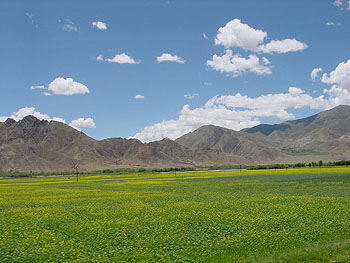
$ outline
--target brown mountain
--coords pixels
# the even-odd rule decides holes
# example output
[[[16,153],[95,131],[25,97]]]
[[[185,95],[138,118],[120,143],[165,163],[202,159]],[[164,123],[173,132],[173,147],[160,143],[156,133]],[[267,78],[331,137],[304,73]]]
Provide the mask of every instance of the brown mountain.
[[[71,170],[77,162],[87,169],[93,169],[92,163],[109,163],[107,159],[97,153],[96,148],[97,141],[74,129],[62,123],[54,121],[41,121],[32,116],[26,116],[23,120],[16,122],[10,118],[3,123],[0,123],[0,170],[19,170],[46,171],[57,170],[62,167],[66,170]]]
[[[279,145],[280,149],[287,153],[298,154],[306,154],[335,156],[341,159],[350,159],[350,106],[346,106],[342,105],[306,118],[292,121],[287,121],[277,125],[259,125],[249,129],[245,129],[245,132],[256,135],[266,140],[270,140],[270,144]]]
[[[32,116],[27,116],[22,120],[17,122],[12,119],[8,119],[4,123],[0,123],[0,171],[53,171],[72,170],[75,165],[78,165],[81,170],[92,170],[108,168],[151,167],[194,166],[200,166],[234,164],[249,164],[249,161],[239,156],[217,152],[208,149],[199,151],[189,149],[169,139],[165,139],[161,141],[146,144],[134,139],[112,138],[100,141],[93,139],[63,123],[52,121],[41,121]]]
[[[243,157],[255,163],[264,163],[289,157],[279,149],[272,145],[268,139],[265,140],[262,136],[257,136],[244,132],[239,132],[225,128],[211,125],[203,126],[196,130],[180,137],[175,141],[189,148],[198,150],[201,149],[209,149],[231,154],[235,154]]]
[[[173,141],[169,139],[148,143],[143,143],[136,139],[111,138],[99,141],[91,138],[67,125],[56,121],[41,121],[31,115],[18,122],[12,119],[7,119],[4,123],[0,123],[0,171],[53,171],[72,170],[76,164],[82,170],[91,170],[111,168],[156,167],[203,166],[249,164],[308,162],[308,161],[350,159],[350,106],[339,106],[333,109],[299,120],[288,121],[275,125],[260,125],[239,132],[224,128],[211,125],[204,126]]]

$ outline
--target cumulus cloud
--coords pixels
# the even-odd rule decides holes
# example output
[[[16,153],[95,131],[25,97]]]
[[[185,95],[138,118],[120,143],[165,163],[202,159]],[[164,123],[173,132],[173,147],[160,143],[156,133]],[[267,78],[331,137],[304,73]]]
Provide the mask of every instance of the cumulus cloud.
[[[350,60],[339,64],[337,68],[329,74],[323,74],[322,81],[327,84],[334,85],[329,89],[325,89],[323,95],[315,97],[305,93],[305,91],[297,87],[290,87],[286,93],[270,94],[252,97],[238,93],[234,95],[226,95],[216,96],[210,99],[202,106],[197,108],[191,109],[189,105],[184,105],[178,118],[173,120],[166,120],[143,128],[140,133],[137,133],[134,137],[146,142],[157,140],[167,137],[174,139],[194,130],[203,125],[213,124],[235,130],[239,130],[260,124],[260,118],[265,117],[277,118],[283,120],[292,119],[296,117],[289,109],[299,109],[305,107],[317,110],[326,110],[339,105],[345,104],[350,105]]]
[[[319,73],[320,73],[324,70],[321,68],[314,68],[311,73],[310,76],[311,80],[313,81],[318,77]]]
[[[228,22],[224,27],[220,27],[217,34],[215,38],[215,44],[224,46],[226,48],[239,47],[245,50],[256,52],[260,51],[258,46],[265,41],[263,40],[267,37],[267,33],[261,30],[257,30],[253,28],[248,25],[243,23],[239,19],[235,19]]]
[[[285,39],[281,40],[273,40],[266,44],[267,45],[262,45],[259,47],[261,52],[268,53],[274,53],[272,52],[281,53],[285,53],[299,51],[306,49],[308,46],[307,44],[299,41],[295,39]]]
[[[247,72],[251,72],[260,75],[268,75],[272,73],[270,66],[267,66],[266,64],[268,60],[266,59],[262,61],[256,55],[252,54],[245,58],[238,54],[233,55],[233,51],[228,49],[223,56],[219,56],[214,53],[212,60],[207,60],[207,65],[211,67],[214,70],[218,71],[222,73],[228,73],[232,74],[232,76],[236,77],[241,75]]]
[[[35,110],[35,107],[25,107],[18,110],[18,111],[9,116],[0,116],[0,121],[2,122],[6,120],[7,118],[11,118],[17,121],[21,120],[22,119],[27,116],[31,115],[41,120],[46,120],[50,121],[53,120],[65,123],[65,120],[61,118],[57,117],[54,117],[52,118],[48,115]]]
[[[182,58],[175,55],[172,55],[168,53],[163,53],[162,55],[157,57],[156,59],[158,63],[165,62],[173,62],[181,64],[184,64],[185,62],[186,61],[182,59]]]
[[[322,82],[328,84],[335,84],[341,88],[350,90],[350,58],[348,61],[339,63],[335,70],[333,70],[330,74],[324,73],[322,77]]]
[[[260,122],[256,120],[249,119],[248,114],[246,113],[239,114],[239,112],[223,107],[208,108],[204,107],[198,108],[191,110],[189,105],[184,105],[181,111],[179,118],[176,120],[171,120],[163,121],[154,125],[143,128],[141,132],[136,134],[134,137],[142,141],[147,142],[158,140],[168,137],[168,138],[175,139],[203,125],[212,124],[224,127],[229,127],[239,129],[245,127],[251,127],[259,124]]]
[[[103,59],[102,55],[99,55],[96,59],[100,61],[104,60],[110,63],[127,64],[139,64],[140,62],[141,61],[136,61],[131,57],[124,53],[120,53],[122,54],[117,54],[113,57],[111,58]]]
[[[295,39],[291,39],[273,40],[266,44],[263,44],[267,37],[267,33],[259,29],[255,29],[246,24],[242,23],[239,19],[235,19],[228,22],[224,27],[220,27],[217,34],[215,38],[215,44],[224,46],[226,49],[238,47],[248,51],[259,53],[261,52],[266,53],[282,53],[293,52],[302,50],[307,49],[308,45]]]
[[[238,93],[234,95],[229,95],[217,96],[209,100],[206,104],[206,106],[224,105],[225,107],[236,108],[234,107],[245,108],[257,111],[255,116],[260,117],[273,117],[281,119],[287,119],[294,118],[293,114],[286,111],[289,108],[298,109],[303,107],[308,106],[313,109],[325,109],[329,107],[325,100],[323,96],[315,98],[307,94],[300,88],[294,87],[290,87],[287,93],[272,94],[262,95],[258,97],[252,98],[246,95],[242,95]]]
[[[350,104],[350,58],[348,61],[339,63],[335,70],[328,74],[324,73],[322,76],[321,81],[326,84],[332,85],[330,89],[324,89],[324,93],[328,94],[330,98],[329,98],[331,105],[335,106],[342,104]]]
[[[77,119],[72,121],[69,125],[74,128],[78,130],[80,130],[82,128],[96,128],[96,126],[93,119],[91,118],[79,118]]]
[[[199,94],[197,93],[193,93],[195,94],[185,94],[184,96],[185,98],[191,100],[189,99],[193,99],[199,97]]]
[[[71,78],[57,78],[51,82],[48,87],[48,91],[52,93],[54,95],[68,95],[81,94],[85,94],[90,93],[89,89],[83,84],[75,81]]]
[[[133,98],[138,99],[143,99],[146,97],[142,96],[144,95],[138,94]]]
[[[335,0],[333,3],[334,6],[338,7],[342,10],[346,11],[350,11],[350,0]]]
[[[99,21],[95,21],[97,22],[92,22],[92,26],[97,28],[102,31],[105,30],[107,30],[107,26],[106,23]]]
[[[39,119],[44,120],[52,120],[52,118],[51,118],[46,114],[41,113],[35,110],[35,107],[25,107],[20,109],[16,112],[15,112],[10,116],[1,116],[0,119],[2,122],[8,118],[11,118],[17,121],[22,119],[26,116],[30,115],[34,116]]]
[[[90,93],[89,89],[83,84],[75,81],[71,78],[61,78],[59,77],[55,79],[46,87],[44,85],[36,86],[32,86],[31,85],[30,90],[34,90],[38,89],[43,90],[48,90],[44,92],[41,93],[46,96],[57,95],[67,95],[82,94],[86,94]]]
[[[62,118],[58,117],[50,117],[49,115],[36,111],[35,107],[25,107],[20,109],[16,112],[9,116],[0,116],[0,122],[4,122],[5,121],[9,118],[11,118],[17,121],[21,120],[25,117],[30,115],[35,117],[41,120],[54,121],[65,123],[67,122]],[[93,119],[91,118],[83,119],[85,118],[78,118],[77,120],[73,120],[69,125],[74,128],[78,130],[80,130],[80,128],[94,128],[96,127]]]
[[[250,72],[259,75],[267,75],[272,73],[271,69],[272,65],[271,61],[265,57],[260,58],[255,54],[249,54],[247,59],[238,54],[233,55],[231,48],[240,48],[246,51],[260,54],[262,53],[266,53],[270,54],[275,53],[279,54],[284,53],[300,51],[308,48],[308,45],[293,38],[289,38],[280,40],[272,40],[266,43],[267,36],[267,32],[252,27],[247,24],[242,23],[239,19],[233,19],[227,23],[224,27],[220,27],[215,38],[215,44],[218,45],[224,46],[226,50],[226,54],[222,56],[214,54],[212,60],[208,60],[207,64],[213,69],[221,72],[232,73],[233,78],[239,76],[246,72]]]
[[[204,38],[208,40],[209,40],[209,37],[204,33],[202,34],[203,38]]]

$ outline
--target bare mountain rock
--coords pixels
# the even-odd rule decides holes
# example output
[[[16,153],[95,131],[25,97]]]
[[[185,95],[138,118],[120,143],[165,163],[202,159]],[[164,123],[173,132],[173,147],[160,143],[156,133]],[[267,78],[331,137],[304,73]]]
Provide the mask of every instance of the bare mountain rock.
[[[209,150],[201,151],[194,151],[175,142],[169,139],[164,139],[161,141],[149,143],[143,143],[136,139],[111,138],[99,141],[91,138],[81,132],[74,129],[66,124],[54,121],[41,121],[33,116],[28,116],[17,122],[12,119],[8,119],[4,123],[0,123],[0,171],[54,171],[73,170],[74,166],[78,165],[81,170],[92,170],[110,168],[155,167],[203,166],[221,164],[249,164],[250,162],[242,157]]]
[[[277,163],[290,163],[302,161],[350,159],[350,106],[339,106],[304,119],[289,121],[274,125],[259,125],[255,127],[237,132],[229,129],[211,125],[204,126],[173,141],[169,139],[148,143],[143,143],[136,139],[111,138],[98,141],[67,125],[56,121],[42,121],[32,116],[28,116],[19,121],[8,119],[0,125],[0,171],[55,171],[72,170],[76,164],[83,170],[92,170],[110,168],[155,167],[201,166]]]
[[[229,129],[211,125],[207,125],[201,127],[195,131],[182,136],[175,141],[180,144],[192,149],[209,149],[237,155],[241,156],[255,163],[262,163],[286,157],[286,155],[262,138],[248,133],[234,131]]]
[[[308,153],[338,156],[341,158],[350,159],[350,106],[341,105],[332,109],[328,110],[306,118],[292,121],[287,121],[277,125],[259,125],[249,129],[245,129],[245,132],[257,135],[264,137],[279,146],[284,152],[291,153]]]
[[[93,168],[91,163],[98,162],[108,162],[108,160],[102,156],[98,155],[95,148],[97,141],[74,129],[62,123],[54,121],[41,121],[33,116],[28,116],[17,122],[8,119],[5,123],[0,123],[0,170],[19,170],[46,171],[57,170],[64,167],[65,170],[72,170],[74,166],[78,163],[88,169]]]

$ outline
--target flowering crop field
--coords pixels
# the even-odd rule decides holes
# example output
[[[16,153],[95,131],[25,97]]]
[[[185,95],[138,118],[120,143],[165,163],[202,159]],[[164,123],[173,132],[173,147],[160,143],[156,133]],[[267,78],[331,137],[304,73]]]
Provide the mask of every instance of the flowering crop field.
[[[350,167],[336,168],[308,168],[281,170],[198,172],[170,174],[148,174],[84,176],[77,183],[74,177],[0,179],[0,262],[350,262]]]

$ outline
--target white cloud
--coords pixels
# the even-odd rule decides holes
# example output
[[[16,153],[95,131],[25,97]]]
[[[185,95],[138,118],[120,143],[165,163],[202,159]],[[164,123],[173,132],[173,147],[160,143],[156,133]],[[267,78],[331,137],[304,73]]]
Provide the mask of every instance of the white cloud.
[[[197,93],[193,93],[195,94],[185,94],[184,96],[185,98],[191,100],[189,99],[193,99],[199,97],[199,94]]]
[[[310,76],[311,80],[313,81],[318,77],[319,73],[320,73],[324,70],[321,68],[314,68],[311,73]]]
[[[75,81],[71,78],[66,78],[68,79],[62,78],[57,78],[51,82],[48,87],[48,91],[53,95],[68,95],[81,94],[85,94],[90,93],[89,89],[83,84]]]
[[[267,38],[267,33],[259,29],[255,29],[247,24],[242,23],[239,19],[233,19],[227,23],[224,27],[220,27],[215,38],[215,44],[224,46],[226,49],[226,54],[222,56],[214,54],[212,60],[208,60],[207,63],[213,69],[221,72],[232,73],[232,76],[236,77],[241,75],[246,72],[251,72],[260,75],[267,75],[272,73],[271,70],[272,64],[270,60],[265,57],[260,58],[254,54],[250,54],[247,58],[242,57],[238,54],[233,55],[231,48],[240,48],[246,51],[257,53],[266,53],[270,54],[275,53],[279,54],[284,53],[300,51],[308,48],[308,45],[295,39],[290,38],[279,40],[272,40],[268,43],[264,43]]]
[[[203,38],[204,38],[208,40],[209,40],[209,37],[204,33],[202,34]]]
[[[285,53],[299,51],[306,49],[308,46],[307,44],[299,41],[295,39],[285,39],[281,40],[273,40],[266,44],[267,45],[262,45],[259,47],[262,52],[267,53],[274,53],[272,52],[281,53]]]
[[[204,85],[207,86],[211,86],[213,84],[209,82],[204,82]]]
[[[141,61],[136,61],[131,57],[124,53],[120,54],[116,54],[113,58],[107,59],[104,60],[111,63],[126,64],[139,64],[140,62]],[[98,56],[97,59],[98,61],[100,56],[101,60],[102,59],[102,55]]]
[[[92,22],[92,26],[98,28],[100,30],[107,30],[107,26],[106,23],[99,21],[95,21],[97,22]]]
[[[350,11],[350,0],[335,0],[333,3],[333,5],[340,8],[341,10]]]
[[[41,93],[46,96],[57,95],[67,95],[82,94],[86,94],[90,92],[88,88],[83,84],[75,81],[74,82],[72,78],[67,78],[67,79],[57,77],[59,78],[54,79],[46,88],[44,85],[36,86],[32,86],[31,85],[30,90],[37,90],[35,89],[48,90],[43,92]]]
[[[144,95],[138,94],[133,98],[138,99],[143,99],[146,97],[142,96]]]
[[[91,118],[85,118],[87,119],[82,118],[78,118],[78,119],[72,121],[69,125],[74,128],[78,130],[80,130],[82,128],[96,128],[96,126],[93,119]]]
[[[102,55],[101,54],[97,56],[96,59],[98,61],[103,61],[104,60]]]
[[[330,74],[324,73],[321,79],[323,83],[330,84],[335,84],[341,88],[346,89],[350,91],[350,58],[347,62],[343,62],[339,63],[335,70],[333,70]]]
[[[325,24],[328,26],[336,26],[336,23],[331,21],[330,21]]]
[[[305,107],[317,110],[326,110],[339,105],[350,105],[350,58],[348,61],[339,63],[335,70],[328,74],[324,73],[321,79],[322,83],[333,85],[328,89],[323,89],[323,95],[316,97],[307,94],[300,88],[294,87],[290,87],[287,93],[269,94],[256,97],[249,97],[241,94],[216,96],[210,99],[202,106],[191,110],[189,105],[184,105],[178,118],[174,120],[166,120],[144,128],[138,133],[134,137],[146,142],[157,140],[167,137],[174,139],[186,133],[190,132],[203,125],[213,124],[235,130],[239,130],[260,124],[260,117],[269,117],[282,119],[282,120],[295,118],[294,114],[287,109],[299,109]]]
[[[247,72],[251,72],[260,75],[267,75],[272,73],[270,67],[262,64],[260,63],[260,59],[255,55],[251,54],[246,58],[242,57],[238,54],[233,55],[232,51],[228,49],[223,56],[219,56],[215,54],[213,55],[213,59],[207,61],[207,65],[213,69],[222,73],[231,73],[235,77],[239,76]],[[263,63],[266,64],[267,60],[263,60]]]
[[[267,33],[261,30],[257,30],[253,28],[248,25],[243,23],[239,19],[235,19],[228,22],[224,27],[220,27],[217,34],[215,38],[215,44],[224,46],[226,48],[239,47],[245,50],[256,52],[260,51],[259,50],[258,46],[262,43],[267,36]]]
[[[31,85],[30,90],[41,89],[45,89],[47,88],[43,85],[39,85],[41,86],[32,86]]]
[[[11,118],[17,121],[21,120],[25,117],[31,115],[31,116],[35,116],[37,119],[51,121],[55,121],[65,123],[67,122],[62,118],[58,117],[51,117],[48,115],[35,110],[35,107],[25,107],[20,109],[16,112],[9,116],[0,116],[0,122],[3,122],[7,120],[5,119]],[[72,121],[69,125],[74,128],[80,131],[80,128],[95,128],[96,126],[93,119],[91,118],[79,118],[77,119]]]
[[[216,96],[208,100],[205,105],[194,109],[190,109],[189,105],[184,105],[178,118],[179,119],[163,121],[154,125],[143,128],[140,133],[137,133],[134,137],[146,142],[157,140],[167,137],[174,139],[184,134],[192,131],[203,125],[213,124],[235,130],[239,130],[260,124],[260,117],[267,117],[278,118],[282,120],[291,119],[295,118],[294,114],[287,109],[299,109],[305,107],[310,107],[311,109],[324,110],[334,107],[341,104],[340,98],[344,96],[350,98],[349,93],[344,92],[344,90],[325,90],[325,94],[317,97],[313,97],[305,93],[302,89],[295,87],[290,87],[287,93],[271,94],[263,95],[256,97],[249,97],[241,94]],[[350,104],[349,99],[347,104]]]
[[[67,22],[63,25],[63,30],[70,31],[74,31],[74,32],[78,31],[78,27],[76,26],[74,22],[68,19],[64,20]]]
[[[322,96],[315,98],[305,93],[302,89],[294,87],[290,87],[287,93],[272,94],[262,95],[258,97],[252,98],[238,93],[235,95],[229,95],[217,96],[209,100],[206,104],[208,106],[222,105],[233,108],[237,107],[242,108],[246,108],[252,110],[256,110],[257,112],[255,116],[262,117],[273,117],[281,119],[285,119],[294,118],[293,114],[286,111],[286,109],[291,108],[297,109],[302,107],[309,106],[313,109],[325,109],[329,106],[326,102],[324,105],[319,105],[319,101],[325,102]]]
[[[251,127],[259,124],[259,121],[249,118],[247,113],[238,114],[239,112],[222,107],[209,108],[205,107],[198,108],[191,110],[189,105],[184,105],[181,111],[179,118],[176,120],[171,120],[163,121],[154,125],[143,128],[141,132],[137,134],[133,137],[142,140],[140,141],[148,142],[162,139],[166,137],[171,139],[175,139],[186,133],[190,132],[203,125],[212,124],[224,127],[229,127],[239,129],[246,127]]]
[[[267,33],[261,30],[252,28],[248,25],[243,23],[238,19],[230,20],[224,27],[219,28],[218,32],[215,38],[215,44],[224,46],[226,49],[238,47],[244,49],[244,50],[258,53],[262,52],[267,53],[274,53],[272,52],[281,53],[293,52],[306,49],[308,47],[306,43],[301,42],[295,39],[291,39],[273,40],[266,44],[263,44],[267,37]]]
[[[9,116],[0,116],[0,121],[2,122],[6,120],[7,118],[11,118],[17,121],[21,120],[22,119],[27,116],[31,115],[41,120],[47,120],[49,121],[54,120],[59,121],[65,123],[65,120],[61,118],[55,117],[52,118],[48,116],[50,115],[44,114],[35,110],[35,107],[25,107],[18,110],[18,111]]]
[[[324,73],[321,79],[322,82],[333,86],[329,89],[325,89],[324,92],[330,96],[329,100],[332,106],[344,104],[350,104],[350,58],[347,62],[343,62],[339,63],[335,70],[333,70],[330,74]]]
[[[182,59],[182,58],[175,55],[172,55],[168,53],[163,53],[162,55],[157,57],[156,59],[158,63],[165,62],[174,62],[182,64],[186,63],[184,62],[186,61]]]

